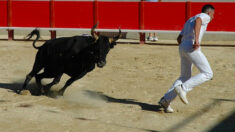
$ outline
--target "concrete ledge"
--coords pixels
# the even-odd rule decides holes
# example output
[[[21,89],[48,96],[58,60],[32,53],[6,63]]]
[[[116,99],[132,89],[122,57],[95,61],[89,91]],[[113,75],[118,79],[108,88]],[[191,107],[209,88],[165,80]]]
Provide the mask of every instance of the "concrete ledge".
[[[203,41],[235,41],[235,32],[206,32],[203,38]],[[170,31],[154,30],[154,31],[150,30],[146,30],[146,37],[147,37],[149,32],[152,31],[152,32],[156,32],[158,37],[160,41],[163,40],[176,40],[177,37],[179,33],[179,31]],[[86,31],[72,30],[71,31],[65,30],[58,30],[57,33],[57,37],[62,37],[78,35],[86,34],[90,34],[90,30],[86,29]],[[31,32],[33,28],[30,30],[22,30],[24,29],[19,30],[15,30],[15,38],[18,39],[23,39],[27,34]],[[139,32],[129,32],[126,34],[126,38],[132,40],[139,40]],[[41,30],[41,35],[43,39],[50,39],[50,32],[47,30]],[[0,32],[0,39],[7,39],[8,31],[7,33],[6,29],[1,29]],[[122,30],[123,33],[126,30]],[[118,32],[118,30],[114,30],[117,32]]]
[[[202,44],[200,45],[205,46],[218,46],[231,47],[235,47],[235,41],[202,41]],[[178,46],[178,44],[176,40],[161,40],[154,42],[150,41],[146,41],[146,44],[151,45],[167,45]],[[117,41],[120,43],[127,44],[139,44],[139,40],[133,39],[121,39]]]
[[[203,41],[235,41],[235,32],[207,32],[204,34]],[[160,40],[162,39],[163,40],[175,40],[177,37],[179,33],[180,32],[176,33],[168,32],[165,33],[161,32],[157,32],[157,35]]]

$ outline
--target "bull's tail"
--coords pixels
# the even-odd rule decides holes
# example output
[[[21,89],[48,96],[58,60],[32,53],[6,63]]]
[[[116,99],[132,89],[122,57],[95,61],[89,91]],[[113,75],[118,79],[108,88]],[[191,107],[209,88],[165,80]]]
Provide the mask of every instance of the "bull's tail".
[[[32,44],[35,49],[39,49],[41,47],[36,47],[35,42],[36,44],[36,40],[37,42],[40,37],[40,33],[38,29],[37,28],[35,29],[30,33],[28,34],[26,38],[28,39],[26,40],[30,40],[34,35],[36,35],[36,39],[32,42],[34,43]]]

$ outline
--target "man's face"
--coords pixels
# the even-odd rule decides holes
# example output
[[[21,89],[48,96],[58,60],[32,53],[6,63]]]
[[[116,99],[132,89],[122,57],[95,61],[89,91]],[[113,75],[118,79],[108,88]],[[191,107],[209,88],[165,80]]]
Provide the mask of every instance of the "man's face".
[[[211,20],[213,20],[215,11],[212,9],[210,11],[209,9],[208,15],[210,16]]]

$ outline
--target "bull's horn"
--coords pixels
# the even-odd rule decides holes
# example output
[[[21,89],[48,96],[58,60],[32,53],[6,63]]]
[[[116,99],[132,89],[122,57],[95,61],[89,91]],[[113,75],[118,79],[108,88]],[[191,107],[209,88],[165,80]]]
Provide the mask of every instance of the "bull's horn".
[[[96,31],[94,31],[98,24],[100,22],[96,22],[98,23],[96,24],[92,27],[91,32],[92,37],[96,40],[98,40],[99,36],[94,32]]]
[[[113,42],[116,42],[121,36],[121,30],[119,26],[119,34],[111,39],[113,39]]]

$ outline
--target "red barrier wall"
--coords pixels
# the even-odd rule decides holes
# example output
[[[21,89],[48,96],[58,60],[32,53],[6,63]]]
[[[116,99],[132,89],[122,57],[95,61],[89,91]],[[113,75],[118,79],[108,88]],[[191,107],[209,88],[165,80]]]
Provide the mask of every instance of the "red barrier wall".
[[[62,1],[55,1],[55,27],[64,28],[74,28],[72,27],[81,28],[90,28],[92,27],[94,23],[93,8],[93,2],[86,2],[70,1],[66,2]]]
[[[107,2],[97,1],[93,2],[91,1],[87,2],[81,1],[54,1],[53,6],[55,8],[50,8],[52,2],[43,0],[44,1],[36,1],[12,0],[12,15],[11,19],[12,27],[44,27],[67,28],[91,28],[97,20],[99,23],[99,28],[112,29],[117,29],[119,26],[123,29],[134,29],[157,30],[181,30],[185,21],[185,18],[195,15],[200,12],[203,5],[208,3],[196,2],[187,2],[189,3],[181,2]],[[215,19],[209,24],[208,29],[210,31],[235,31],[235,17],[234,13],[235,3],[230,2],[220,2],[218,3],[214,2],[210,3],[215,7]],[[6,0],[0,0],[0,27],[8,27],[8,18],[7,7],[8,5]],[[50,14],[54,11],[54,15]]]
[[[0,1],[0,28],[1,26],[4,27],[8,26],[7,19],[7,1]]]
[[[97,21],[99,21],[99,28],[113,29],[117,29],[119,26],[123,29],[139,29],[139,2],[98,2],[98,12]]]
[[[15,27],[50,27],[50,10],[49,1],[12,1],[12,26]]]
[[[181,30],[185,21],[185,10],[186,12],[185,2],[145,2],[144,5],[144,29],[149,29],[166,30],[170,29],[171,30]]]
[[[215,3],[209,3],[212,4],[215,8],[215,13],[213,21],[212,20],[208,26],[208,31],[235,31],[235,3],[233,2],[219,3],[213,2]],[[201,11],[201,7],[207,3],[200,2],[202,3],[192,3],[191,16],[195,15],[199,12]]]

